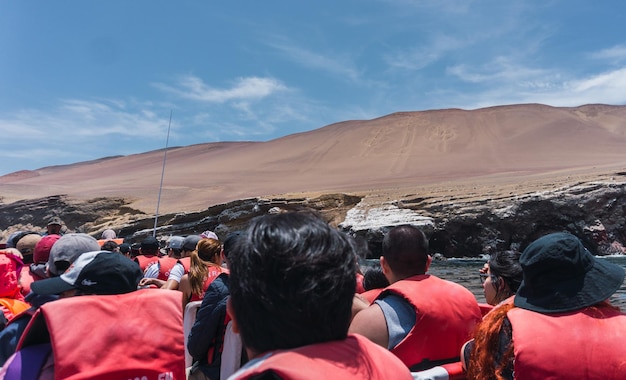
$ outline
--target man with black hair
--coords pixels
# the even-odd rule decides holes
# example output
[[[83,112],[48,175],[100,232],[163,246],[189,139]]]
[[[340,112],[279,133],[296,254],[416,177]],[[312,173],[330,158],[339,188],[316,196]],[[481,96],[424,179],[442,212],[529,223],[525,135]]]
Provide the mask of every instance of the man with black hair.
[[[144,271],[152,263],[158,261],[159,257],[160,243],[156,238],[152,236],[148,236],[141,241],[140,250],[140,255],[134,257],[134,261],[137,262],[141,270]]]
[[[393,228],[384,237],[380,262],[383,272],[391,285],[386,288],[371,305],[356,314],[350,326],[350,332],[363,335],[379,345],[388,349],[397,356],[413,371],[419,371],[445,364],[460,361],[459,350],[471,334],[473,328],[481,319],[481,313],[474,295],[463,286],[426,274],[432,260],[428,252],[428,241],[422,230],[410,225],[402,225]]]
[[[347,235],[333,229],[319,217],[310,213],[291,212],[264,216],[254,219],[229,257],[230,277],[230,296],[226,306],[233,319],[233,331],[239,331],[250,361],[233,375],[233,379],[265,378],[270,379],[412,379],[410,372],[395,356],[361,336],[348,334],[356,280],[355,253]]]

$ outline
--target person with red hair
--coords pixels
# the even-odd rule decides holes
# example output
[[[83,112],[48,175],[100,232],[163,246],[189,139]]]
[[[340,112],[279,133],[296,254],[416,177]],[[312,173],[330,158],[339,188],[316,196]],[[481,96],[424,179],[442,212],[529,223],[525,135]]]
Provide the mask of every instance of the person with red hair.
[[[523,279],[512,302],[505,302],[487,314],[476,330],[467,361],[467,379],[570,379],[574,378],[595,379],[624,379],[626,372],[625,358],[626,354],[626,315],[607,301],[623,284],[625,275],[623,268],[604,260],[595,258],[576,236],[566,233],[553,233],[537,239],[526,248],[520,257]]]

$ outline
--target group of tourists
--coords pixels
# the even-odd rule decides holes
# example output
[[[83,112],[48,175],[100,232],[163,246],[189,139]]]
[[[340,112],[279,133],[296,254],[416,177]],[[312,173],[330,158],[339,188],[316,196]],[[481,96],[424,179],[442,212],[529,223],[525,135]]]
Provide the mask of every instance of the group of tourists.
[[[431,263],[427,237],[418,227],[407,225],[394,226],[384,235],[379,265],[360,272],[354,238],[328,225],[319,215],[305,211],[263,215],[252,220],[246,229],[220,238],[213,232],[168,238],[165,244],[150,235],[134,245],[120,240],[112,229],[102,233],[99,240],[87,234],[61,231],[62,223],[57,217],[44,234],[13,234],[0,252],[0,306],[3,312],[0,333],[0,379],[256,379],[560,379],[626,379],[626,315],[607,301],[624,283],[624,268],[594,257],[576,236],[561,231],[540,237],[522,251],[494,252],[479,273],[488,305],[478,303],[475,296],[463,286],[427,273]],[[190,328],[182,328],[191,317]]]

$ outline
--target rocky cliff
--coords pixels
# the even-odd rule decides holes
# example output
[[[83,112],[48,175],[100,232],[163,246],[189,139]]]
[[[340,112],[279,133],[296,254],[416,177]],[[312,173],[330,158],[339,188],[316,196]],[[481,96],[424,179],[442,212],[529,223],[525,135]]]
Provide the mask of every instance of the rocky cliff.
[[[421,226],[429,237],[432,253],[442,257],[475,257],[496,250],[515,248],[522,249],[535,238],[552,231],[568,231],[582,238],[591,250],[600,255],[626,253],[626,172],[613,172],[606,175],[580,179],[568,176],[559,180],[506,187],[501,185],[484,188],[471,184],[425,189],[390,197],[389,193],[349,194],[340,193],[309,196],[287,196],[271,198],[250,198],[212,206],[202,211],[164,214],[158,217],[157,236],[182,235],[212,230],[222,237],[230,231],[242,229],[251,218],[263,214],[294,210],[313,210],[318,212],[330,223],[358,238],[367,257],[379,257],[383,233],[397,224],[409,223]],[[98,238],[104,229],[111,228],[133,243],[152,233],[155,217],[129,207],[129,202],[121,198],[98,198],[85,201],[72,199],[66,196],[53,196],[46,198],[21,201],[0,206],[0,233],[4,240],[15,230],[43,231],[44,221],[52,215],[60,215],[69,230],[88,233]]]

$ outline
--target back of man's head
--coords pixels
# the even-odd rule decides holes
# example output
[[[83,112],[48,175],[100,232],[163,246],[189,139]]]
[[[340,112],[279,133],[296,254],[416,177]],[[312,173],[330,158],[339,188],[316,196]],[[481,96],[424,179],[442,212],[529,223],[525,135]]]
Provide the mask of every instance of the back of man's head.
[[[401,225],[393,228],[386,234],[383,240],[382,251],[382,255],[392,271],[396,278],[405,278],[416,275],[426,273],[428,258],[428,240],[422,231],[416,227],[411,225]]]
[[[230,265],[230,301],[244,344],[250,349],[259,353],[277,349],[288,349],[316,343],[346,338],[350,321],[352,301],[355,292],[356,276],[355,253],[347,235],[333,229],[318,216],[308,213],[284,213],[263,216],[253,220],[246,232],[239,237],[229,257]]]

